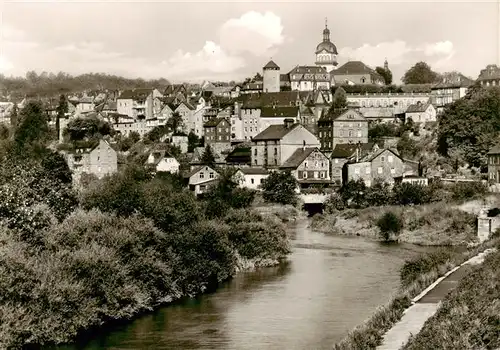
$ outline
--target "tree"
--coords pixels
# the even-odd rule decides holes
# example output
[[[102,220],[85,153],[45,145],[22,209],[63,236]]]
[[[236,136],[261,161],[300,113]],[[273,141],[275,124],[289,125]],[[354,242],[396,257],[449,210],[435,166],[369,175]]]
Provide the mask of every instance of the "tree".
[[[257,72],[254,77],[253,77],[251,81],[254,82],[258,81],[262,81],[263,80],[263,76],[258,72]]]
[[[215,156],[210,145],[206,145],[206,146],[201,158],[201,163],[205,165],[207,165],[213,167],[215,166]]]
[[[334,94],[331,108],[335,110],[339,110],[347,108],[347,98],[346,91],[341,87],[340,87],[336,89]]]
[[[151,142],[156,142],[160,141],[161,138],[167,134],[167,129],[165,126],[161,125],[160,126],[156,126],[148,132],[145,136],[145,140]]]
[[[390,85],[392,84],[393,76],[391,71],[382,67],[376,67],[375,71],[384,78],[385,85]]]
[[[56,133],[58,138],[59,138],[60,132],[60,119],[65,117],[65,114],[69,111],[68,102],[64,94],[60,95],[59,103],[56,110],[57,110],[56,123]]]
[[[10,117],[11,125],[15,128],[17,125],[19,121],[18,120],[18,108],[17,103],[14,103],[12,111],[10,115]]]
[[[49,150],[45,155],[42,160],[41,165],[46,170],[47,175],[58,179],[63,183],[72,183],[72,177],[71,172],[64,157],[59,153]]]
[[[390,211],[385,213],[382,217],[379,218],[376,224],[379,228],[382,236],[385,241],[391,241],[391,235],[399,235],[403,227],[402,220],[394,213]]]
[[[18,148],[25,148],[39,144],[44,142],[49,133],[48,123],[41,102],[30,101],[21,111],[19,117],[19,122],[14,131],[14,140]]]
[[[366,195],[367,191],[367,188],[363,180],[364,179],[359,179],[355,181],[349,181],[342,186],[339,192],[343,200],[349,207],[362,208],[366,207],[368,204]]]
[[[487,88],[476,85],[471,87],[465,97],[454,102],[446,107],[439,117],[438,140],[438,152],[445,157],[449,157],[453,155],[457,155],[456,161],[461,163],[466,162],[471,166],[478,167],[485,170],[487,166],[487,154],[490,148],[494,145],[500,134],[500,87],[491,87]]]
[[[200,139],[195,133],[191,131],[188,135],[188,152],[192,153],[194,149],[200,145]]]
[[[178,112],[174,112],[169,119],[168,119],[166,124],[174,134],[183,126],[183,119],[181,115]]]
[[[262,187],[263,193],[263,197],[266,202],[270,202],[282,204],[290,204],[295,205],[298,201],[296,190],[298,185],[297,180],[293,176],[290,171],[286,171],[282,172],[276,171],[270,174],[263,182]]]
[[[397,149],[400,154],[402,158],[415,158],[419,151],[418,145],[417,145],[416,141],[415,141],[409,137],[408,132],[405,132],[401,137],[398,142],[397,145]]]
[[[368,132],[368,136],[370,141],[375,142],[380,141],[384,137],[399,137],[399,127],[394,123],[370,123]]]
[[[438,82],[440,78],[440,75],[432,70],[428,64],[424,62],[418,62],[405,73],[402,80],[405,84],[430,84]]]
[[[84,118],[77,118],[70,121],[64,131],[64,135],[68,136],[70,141],[77,141],[94,139],[103,136],[112,134],[113,130],[111,126],[106,122],[96,117],[86,117]]]

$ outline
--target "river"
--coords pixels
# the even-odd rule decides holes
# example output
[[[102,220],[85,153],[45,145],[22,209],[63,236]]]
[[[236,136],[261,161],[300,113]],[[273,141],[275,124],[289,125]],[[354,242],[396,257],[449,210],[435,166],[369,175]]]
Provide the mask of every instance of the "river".
[[[386,245],[361,238],[330,236],[315,232],[308,228],[308,221],[302,220],[291,228],[293,250],[288,263],[282,266],[242,273],[223,285],[215,292],[168,306],[125,325],[121,325],[78,344],[58,349],[165,349],[196,350],[201,349],[254,350],[331,349],[332,345],[343,338],[352,328],[361,323],[372,314],[379,305],[386,303],[399,284],[399,269],[406,259],[428,249],[410,245]]]

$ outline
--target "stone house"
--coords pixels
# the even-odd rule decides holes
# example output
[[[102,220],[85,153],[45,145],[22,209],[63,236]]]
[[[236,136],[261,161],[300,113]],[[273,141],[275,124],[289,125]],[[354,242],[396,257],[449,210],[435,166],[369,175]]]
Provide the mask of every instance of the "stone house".
[[[376,143],[370,142],[372,143],[356,144],[358,145],[350,144],[337,144],[335,148],[330,155],[331,171],[330,170],[332,182],[333,181],[341,184],[343,180],[343,172],[344,166],[347,162],[352,160],[355,162],[369,154],[379,151],[379,147]]]
[[[490,149],[490,150],[487,155],[488,157],[488,178],[490,183],[496,183],[494,184],[500,183],[500,146],[497,145]]]
[[[405,120],[407,121],[411,118],[413,122],[418,123],[435,122],[436,120],[437,112],[433,105],[429,103],[424,104],[424,103],[417,102],[416,104],[413,104],[408,107],[405,114]]]
[[[327,156],[316,147],[303,147],[295,150],[295,151],[285,162],[280,168],[282,170],[289,170],[292,174],[300,183],[329,182],[330,180],[330,162]]]
[[[244,167],[237,170],[233,176],[233,180],[237,182],[239,187],[256,190],[260,189],[258,188],[269,175],[269,171],[263,168],[254,167],[252,168],[248,167]]]
[[[180,164],[175,158],[167,153],[163,150],[159,150],[151,152],[146,161],[146,166],[156,172],[178,173]]]
[[[193,117],[193,115],[196,110],[196,108],[186,101],[187,102],[181,102],[176,108],[174,112],[177,112],[182,117],[183,125],[183,131],[188,131],[188,129],[192,123]]]
[[[100,141],[91,147],[81,148],[77,148],[71,152],[67,152],[65,155],[69,168],[73,175],[73,180],[78,184],[83,173],[95,175],[99,179],[116,172],[118,167],[117,158],[117,153],[110,145],[107,141],[101,139]]]
[[[382,149],[372,154],[370,154],[356,161],[346,163],[345,175],[343,179],[344,183],[348,181],[354,181],[359,179],[363,179],[365,183],[369,188],[375,181],[382,181],[391,185],[395,184],[395,178],[403,177],[404,169],[404,161],[393,149]]]
[[[319,147],[320,143],[316,136],[309,131],[303,126],[299,124],[294,124],[293,119],[285,119],[284,123],[280,125],[271,125],[252,139],[252,150],[251,154],[252,160],[252,166],[268,168],[278,168],[284,164],[298,148],[307,147]]]
[[[219,176],[219,175],[212,167],[205,165],[194,167],[194,169],[185,176],[188,178],[188,185],[190,190],[194,192],[197,196],[207,192],[211,186],[215,184]]]
[[[484,69],[480,71],[480,74],[477,80],[482,86],[500,86],[500,67],[496,65],[492,64],[490,64]]]
[[[318,135],[321,142],[321,149],[329,151],[333,150],[337,144],[349,144],[368,143],[368,120],[361,115],[360,113],[353,109],[348,109],[346,110],[341,110],[333,114],[327,114],[323,115],[318,122]]]
[[[329,90],[331,86],[331,76],[329,72],[323,67],[319,66],[296,66],[286,75],[288,75],[292,91],[302,91],[325,90]]]
[[[224,118],[215,118],[205,123],[204,128],[205,142],[210,145],[214,143],[230,143],[231,139],[231,132],[230,125],[229,121]]]

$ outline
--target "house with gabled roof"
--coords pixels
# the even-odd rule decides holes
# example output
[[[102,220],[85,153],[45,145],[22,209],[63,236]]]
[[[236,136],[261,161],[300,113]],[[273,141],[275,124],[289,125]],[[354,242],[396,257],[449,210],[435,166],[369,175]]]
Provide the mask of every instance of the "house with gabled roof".
[[[324,67],[320,66],[295,66],[288,74],[292,91],[302,91],[325,90],[329,90],[331,86],[332,79],[330,74]]]
[[[64,153],[68,166],[72,173],[74,182],[78,184],[83,173],[95,175],[99,179],[116,172],[118,167],[117,158],[117,153],[106,140],[102,139],[92,144],[79,146],[78,146],[73,150]]]
[[[372,154],[369,154],[357,160],[358,161],[352,160],[346,163],[346,169],[343,180],[344,182],[362,179],[368,187],[378,181],[393,185],[397,178],[402,178],[405,171],[405,163],[396,150],[392,149],[380,149]]]
[[[188,182],[189,189],[194,192],[196,196],[200,195],[208,191],[212,185],[216,183],[219,176],[218,172],[210,166],[206,165],[202,165],[196,167],[191,171],[184,176]]]
[[[278,168],[284,164],[287,159],[291,157],[294,152],[299,148],[306,147],[319,147],[320,143],[316,136],[300,124],[294,123],[294,119],[285,119],[284,123],[277,125],[271,125],[254,137],[252,139],[252,166],[268,168]]]
[[[474,84],[474,80],[471,79],[458,72],[451,72],[442,74],[442,80],[431,87],[431,92],[430,99],[438,112],[443,111],[445,106],[465,96],[469,88]]]
[[[205,142],[210,145],[217,143],[225,143],[230,144],[231,140],[231,133],[230,122],[225,118],[219,117],[215,117],[210,120],[204,124],[204,128]]]
[[[183,130],[184,132],[188,131],[189,126],[192,124],[193,116],[196,110],[196,108],[188,102],[187,101],[183,101],[176,107],[174,112],[177,112],[182,117],[183,125]]]
[[[177,159],[164,150],[153,150],[149,155],[145,165],[152,170],[156,172],[178,173],[179,171],[180,164]]]
[[[302,184],[319,183],[330,183],[330,162],[327,156],[317,147],[299,147],[294,152],[280,167],[281,170],[286,170],[291,171],[292,175]]]
[[[368,154],[372,154],[380,149],[380,148],[377,144],[373,142],[368,143],[354,144],[337,144],[333,150],[330,155],[331,171],[331,180],[342,184],[343,177],[343,173],[344,165],[349,161],[353,161],[357,162]]]
[[[385,81],[383,77],[374,70],[362,62],[360,61],[349,61],[344,64],[331,72],[333,76],[336,85],[358,85],[367,84],[384,85]]]
[[[342,109],[340,110],[335,110],[324,113],[318,122],[318,135],[321,142],[321,149],[327,151],[333,150],[337,144],[347,144],[368,143],[368,120],[355,109]]]
[[[437,121],[437,111],[431,103],[425,103],[417,102],[417,103],[410,105],[407,109],[405,113],[405,121],[409,121],[410,119],[414,122],[419,123],[433,122]]]
[[[237,183],[239,187],[251,189],[255,190],[259,190],[264,181],[269,175],[269,171],[263,168],[255,167],[245,167],[238,169],[232,177],[233,181]]]

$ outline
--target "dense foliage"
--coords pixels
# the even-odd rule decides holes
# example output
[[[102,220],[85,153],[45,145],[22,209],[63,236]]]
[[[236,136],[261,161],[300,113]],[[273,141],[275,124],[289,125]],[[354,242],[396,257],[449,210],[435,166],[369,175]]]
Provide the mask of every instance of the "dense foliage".
[[[167,80],[163,79],[151,80],[147,81],[142,79],[133,79],[112,75],[100,73],[91,73],[74,76],[61,72],[56,74],[44,72],[38,75],[35,71],[30,71],[23,77],[7,77],[0,74],[0,86],[2,86],[5,93],[20,96],[26,95],[31,96],[48,97],[72,92],[76,92],[92,90],[96,91],[109,90],[122,90],[134,88],[164,88],[170,84]]]
[[[382,238],[386,241],[392,240],[393,235],[397,237],[403,228],[403,224],[401,219],[394,213],[389,211],[385,213],[377,220],[376,224],[380,231]]]
[[[405,73],[402,78],[402,81],[406,84],[430,84],[439,82],[441,77],[439,73],[434,72],[428,64],[424,62],[418,62],[408,70]]]
[[[296,191],[298,186],[297,181],[293,175],[289,172],[272,172],[263,182],[262,186],[263,193],[263,197],[266,202],[270,202],[282,204],[291,204],[293,205],[297,203],[298,197]]]
[[[500,87],[483,87],[476,85],[470,89],[465,97],[454,102],[446,107],[444,111],[439,117],[438,142],[439,146],[438,151],[445,156],[457,159],[461,164],[466,163],[472,166],[479,167],[485,169],[487,165],[487,158],[486,154],[495,143],[498,138],[500,130]]]
[[[386,69],[382,67],[376,67],[375,71],[380,75],[383,77],[385,85],[391,85],[393,80],[393,76],[391,71],[388,68]]]
[[[211,146],[208,144],[207,144],[201,157],[201,164],[206,165],[213,167],[215,167],[216,159],[215,160],[215,155],[213,151]]]
[[[113,129],[110,124],[102,120],[95,116],[89,117],[81,117],[73,119],[68,123],[66,127],[63,131],[63,135],[69,139],[69,141],[77,141],[100,138],[107,135],[113,134]]]
[[[346,91],[341,87],[337,87],[339,88],[336,88],[334,93],[333,96],[331,108],[335,110],[341,110],[347,108],[347,98]]]
[[[442,248],[436,251],[420,255],[410,260],[406,260],[404,264],[400,270],[400,276],[401,282],[403,286],[407,286],[414,282],[420,275],[427,273],[438,266],[444,264],[450,260],[454,253],[451,249],[447,248]]]

